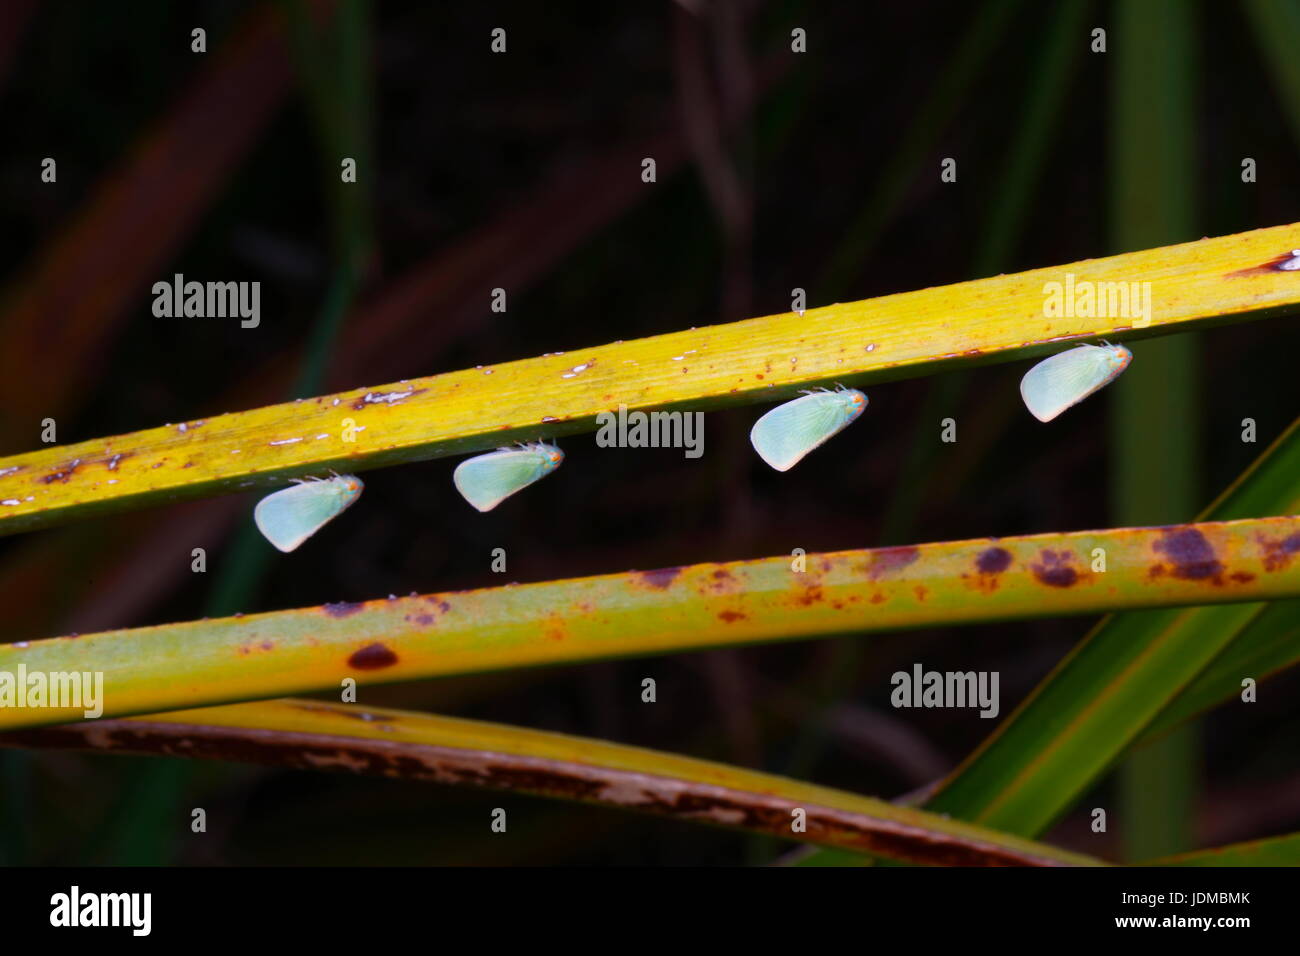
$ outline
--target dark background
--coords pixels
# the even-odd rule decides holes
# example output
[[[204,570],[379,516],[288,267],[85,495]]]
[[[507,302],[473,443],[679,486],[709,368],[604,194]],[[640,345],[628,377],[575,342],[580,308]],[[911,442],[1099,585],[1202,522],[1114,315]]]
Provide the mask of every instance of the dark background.
[[[1112,4],[1085,4],[1080,27],[1058,57],[1049,38],[1068,4],[555,3],[370,4],[367,29],[317,27],[317,48],[332,86],[322,121],[287,45],[251,53],[246,30],[286,34],[273,4],[12,4],[0,16],[2,277],[0,455],[37,448],[42,417],[55,416],[64,443],[337,390],[788,310],[797,285],[815,306],[1119,253],[1108,217],[1114,53],[1090,53],[1089,32],[1116,19]],[[456,495],[446,459],[365,473],[365,500],[291,556],[248,536],[254,496],[165,507],[0,541],[0,623],[5,641],[502,582],[488,570],[492,548],[507,549],[510,580],[526,581],[774,554],[1108,526],[1111,522],[1105,394],[1042,427],[1018,403],[1019,364],[878,386],[854,430],[786,475],[766,469],[746,443],[756,407],[710,413],[703,459],[686,461],[679,450],[598,450],[591,434],[561,441],[568,459],[557,475],[482,516]],[[787,848],[738,834],[575,805],[410,783],[164,760],[3,751],[2,860],[11,863],[732,863],[770,861]],[[891,798],[939,777],[994,728],[971,712],[892,710],[889,674],[907,668],[999,670],[1005,716],[1094,621],[1059,619],[566,667],[363,689],[362,701],[487,719],[671,750]],[[1300,173],[1286,98],[1237,4],[1194,4],[1195,151],[1179,158],[1196,189],[1193,239],[1300,220]],[[1204,505],[1298,415],[1295,321],[1275,318],[1197,334],[1200,390],[1187,418],[1199,432]],[[1282,676],[1258,706],[1206,718],[1196,811],[1199,842],[1222,843],[1300,828],[1294,675]],[[261,280],[263,322],[154,318],[150,285],[177,272],[201,280]],[[1067,71],[1033,163],[1012,164],[1032,97],[1054,65]],[[362,161],[358,197],[338,206],[334,136]],[[1082,813],[1064,820],[1052,840],[1103,854]],[[334,336],[325,300],[341,273],[357,280]],[[364,50],[363,87],[348,94],[337,57]],[[487,832],[487,810],[510,807],[509,839]],[[220,71],[248,78],[236,95],[210,93]],[[189,807],[207,808],[209,834],[189,834]],[[640,156],[659,159],[659,183],[640,183]],[[959,443],[940,445],[938,421],[957,418]],[[210,549],[206,576],[188,570],[194,546]],[[490,54],[489,31],[507,28],[508,54]],[[658,680],[659,704],[639,702],[642,678]],[[1259,445],[1239,441],[1242,418],[1258,421]],[[58,159],[58,183],[39,183],[44,156]],[[794,26],[808,30],[808,53],[788,52]],[[203,155],[226,150],[230,161],[199,175]],[[940,183],[940,160],[957,158],[958,182]],[[192,27],[208,30],[208,53],[190,52]],[[1259,182],[1240,182],[1243,156],[1258,160]],[[495,286],[510,294],[505,315],[488,309]],[[111,205],[115,188],[153,199]],[[163,142],[165,160],[138,167]],[[248,119],[264,95],[265,120]]]

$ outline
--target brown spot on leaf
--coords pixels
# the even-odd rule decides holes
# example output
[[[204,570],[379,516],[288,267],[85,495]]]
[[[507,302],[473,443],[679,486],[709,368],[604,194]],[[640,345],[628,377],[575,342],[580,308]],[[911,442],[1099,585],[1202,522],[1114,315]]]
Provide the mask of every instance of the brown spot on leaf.
[[[980,552],[976,560],[976,566],[980,574],[995,575],[1005,572],[1012,562],[1012,554],[1004,548],[998,547],[990,547]]]
[[[488,766],[482,769],[469,767],[449,768],[450,772],[467,782],[486,787],[524,790],[568,796],[574,798],[590,798],[599,796],[607,785],[599,779],[588,779],[560,771],[553,772],[543,767]]]
[[[1211,545],[1200,530],[1192,527],[1168,529],[1154,545],[1155,550],[1164,554],[1173,565],[1169,572],[1175,577],[1186,580],[1198,580],[1213,579],[1215,583],[1221,583],[1221,577],[1224,567],[1218,559]]]
[[[1300,552],[1300,531],[1285,538],[1272,540],[1263,538],[1259,539],[1263,549],[1263,563],[1265,571],[1272,572],[1281,570],[1288,566],[1295,555]]]
[[[426,627],[432,625],[436,618],[430,614],[419,614],[421,615],[408,616],[407,620],[419,626]]]
[[[326,614],[332,617],[339,618],[346,617],[363,609],[364,605],[363,602],[345,602],[327,603],[322,606],[322,611]]]
[[[928,589],[922,585],[918,585],[914,588],[914,592],[918,600],[923,602],[927,599],[928,593]]]
[[[67,483],[70,479],[72,475],[76,473],[81,464],[81,460],[77,459],[55,471],[42,477],[41,481],[48,484],[58,481],[62,483]]]
[[[719,619],[727,623],[733,623],[737,621],[746,619],[748,615],[742,612],[733,610],[723,610],[717,615]]]
[[[362,670],[373,670],[385,668],[394,665],[398,660],[397,655],[390,649],[382,643],[374,642],[354,652],[348,659],[349,665],[355,669]]]
[[[824,593],[823,589],[820,585],[810,584],[801,589],[800,592],[795,595],[794,600],[797,604],[807,607],[820,602],[824,601]]]
[[[1296,271],[1280,268],[1284,264],[1291,261],[1295,258],[1291,253],[1287,252],[1271,259],[1259,265],[1232,272],[1225,274],[1224,278],[1237,278],[1282,272]]]
[[[665,568],[639,572],[639,577],[648,587],[658,590],[666,590],[683,571],[680,567]]]
[[[718,568],[711,573],[710,582],[700,589],[701,595],[710,593],[719,594],[728,593],[737,590],[737,580],[730,570],[726,568]]]
[[[1052,587],[1067,588],[1072,586],[1078,581],[1078,571],[1069,564],[1073,554],[1068,551],[1057,551],[1045,548],[1040,554],[1041,561],[1031,566],[1034,575],[1041,583]]]
[[[919,558],[919,550],[913,546],[898,547],[878,549],[871,552],[871,559],[867,571],[869,577],[874,580],[884,575],[896,572],[914,563]]]

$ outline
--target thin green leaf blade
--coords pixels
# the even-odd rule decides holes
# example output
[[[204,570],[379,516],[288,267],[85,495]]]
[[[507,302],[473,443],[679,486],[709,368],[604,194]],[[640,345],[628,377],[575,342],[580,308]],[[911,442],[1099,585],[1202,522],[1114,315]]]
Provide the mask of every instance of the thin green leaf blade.
[[[1128,748],[1165,707],[1175,700],[1260,612],[1258,604],[1140,612],[1109,616],[1061,663],[995,733],[951,775],[927,807],[1027,836],[1043,832]],[[1299,419],[1206,511],[1205,519],[1227,520],[1244,516],[1293,513],[1300,509],[1300,423]],[[1276,541],[1276,560],[1291,562],[1300,542],[1287,538]]]

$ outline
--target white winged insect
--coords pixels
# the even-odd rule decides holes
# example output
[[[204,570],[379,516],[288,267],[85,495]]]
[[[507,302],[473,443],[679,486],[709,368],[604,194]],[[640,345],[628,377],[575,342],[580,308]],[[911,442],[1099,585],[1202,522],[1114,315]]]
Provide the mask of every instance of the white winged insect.
[[[453,477],[456,488],[471,505],[481,512],[490,511],[505,499],[549,474],[562,464],[564,453],[556,446],[542,442],[535,442],[514,448],[504,448],[463,461],[455,469]]]
[[[291,552],[358,499],[364,487],[360,479],[351,475],[335,475],[327,479],[294,479],[294,484],[261,499],[255,508],[254,517],[256,526],[272,545],[282,552]]]
[[[1028,409],[1040,422],[1049,422],[1074,405],[1080,402],[1117,378],[1130,364],[1133,355],[1125,346],[1107,344],[1100,346],[1083,344],[1045,359],[1034,366],[1024,376],[1019,390]]]
[[[761,458],[774,469],[784,472],[790,469],[808,454],[845,428],[860,415],[868,403],[866,395],[858,390],[839,387],[835,391],[821,390],[809,392],[798,398],[787,402],[765,413],[752,427],[750,436],[752,445]]]

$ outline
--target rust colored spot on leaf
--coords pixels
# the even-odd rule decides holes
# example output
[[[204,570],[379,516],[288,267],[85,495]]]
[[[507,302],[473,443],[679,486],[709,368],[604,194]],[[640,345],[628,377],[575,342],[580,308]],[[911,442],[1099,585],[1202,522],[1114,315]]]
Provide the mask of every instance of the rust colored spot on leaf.
[[[1031,566],[1035,576],[1041,583],[1053,587],[1067,588],[1073,586],[1078,579],[1078,572],[1070,565],[1071,553],[1067,551],[1058,552],[1050,549],[1044,549],[1040,555],[1042,561]]]
[[[640,572],[638,577],[648,586],[657,590],[665,590],[683,572],[679,566]]]
[[[80,459],[77,459],[62,467],[62,468],[42,477],[41,481],[48,484],[58,481],[62,483],[66,483],[82,464]]]
[[[918,600],[923,602],[927,599],[928,593],[928,589],[923,585],[918,585],[914,588],[914,592]]]
[[[1239,278],[1280,272],[1284,273],[1295,270],[1281,269],[1282,265],[1291,261],[1296,257],[1288,252],[1271,259],[1260,265],[1225,274],[1224,278]]]
[[[587,779],[559,768],[554,770],[538,767],[488,766],[483,769],[464,767],[447,769],[462,779],[482,786],[556,794],[579,798],[598,797],[607,785],[599,779]]]
[[[1239,571],[1229,575],[1234,582],[1244,584],[1255,580],[1256,576],[1250,572]]]
[[[824,601],[824,593],[823,588],[819,585],[811,584],[804,587],[795,595],[794,600],[797,604],[807,607],[820,602]]]
[[[740,620],[746,619],[748,615],[740,611],[728,610],[724,610],[717,615],[719,619],[727,623],[733,623]]]
[[[700,589],[700,594],[724,594],[737,590],[737,580],[730,570],[723,566],[714,570],[710,576],[711,581]]]
[[[1281,570],[1288,566],[1295,555],[1300,552],[1300,531],[1282,539],[1259,539],[1264,551],[1263,556],[1264,569],[1269,572],[1273,572]]]
[[[365,606],[362,602],[345,602],[327,603],[322,606],[323,612],[332,617],[339,618],[346,617],[359,611]]]
[[[355,669],[362,670],[373,670],[385,668],[391,666],[397,662],[398,658],[394,652],[382,643],[375,642],[355,651],[348,659],[349,665]]]
[[[1170,571],[1173,576],[1186,580],[1197,580],[1214,579],[1214,583],[1221,583],[1220,576],[1224,569],[1207,539],[1199,529],[1188,527],[1166,531],[1154,545],[1154,549],[1166,555],[1173,566]]]
[[[912,546],[878,549],[871,553],[871,562],[868,568],[868,575],[873,580],[887,574],[893,573],[914,563],[919,558],[919,552],[917,548]]]
[[[976,560],[976,567],[981,574],[995,575],[1004,572],[1010,565],[1012,561],[1012,554],[1006,549],[999,547],[991,547],[981,551]]]

